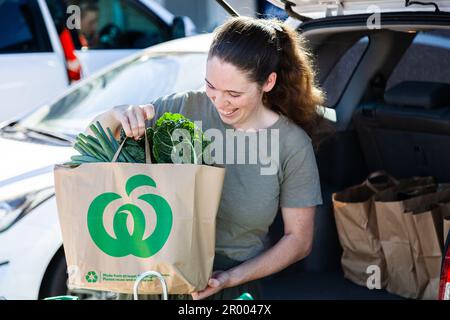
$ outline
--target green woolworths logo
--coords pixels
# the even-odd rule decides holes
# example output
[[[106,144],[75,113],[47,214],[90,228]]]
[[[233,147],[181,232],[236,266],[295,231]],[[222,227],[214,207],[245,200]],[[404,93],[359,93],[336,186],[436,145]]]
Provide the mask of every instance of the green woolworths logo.
[[[147,258],[155,254],[163,247],[167,240],[172,227],[172,211],[167,201],[159,195],[153,194],[144,194],[138,197],[153,207],[156,213],[157,220],[154,232],[148,238],[144,239],[145,226],[146,224],[145,216],[140,208],[133,204],[125,204],[120,207],[115,214],[113,221],[113,228],[116,238],[111,237],[107,232],[103,223],[103,216],[105,208],[113,201],[121,198],[121,196],[115,193],[104,193],[96,197],[89,206],[87,218],[88,229],[94,243],[105,253],[114,257],[123,257],[129,255],[133,255],[142,258]],[[125,189],[128,196],[137,188],[141,186],[151,186],[156,188],[156,183],[149,177],[145,175],[136,175],[128,179]],[[126,223],[127,222],[128,212],[132,215],[134,222],[134,229],[132,234],[129,233]]]

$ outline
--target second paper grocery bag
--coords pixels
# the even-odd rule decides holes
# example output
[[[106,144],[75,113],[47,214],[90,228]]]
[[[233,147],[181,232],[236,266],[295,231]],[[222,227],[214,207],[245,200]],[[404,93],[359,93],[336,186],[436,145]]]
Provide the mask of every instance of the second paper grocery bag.
[[[366,286],[369,276],[368,271],[371,266],[377,266],[380,270],[381,277],[380,285],[384,288],[387,283],[387,277],[386,264],[379,239],[378,230],[373,200],[373,196],[379,192],[398,183],[396,179],[390,176],[385,171],[378,171],[369,175],[368,177],[362,184],[350,187],[340,192],[334,193],[332,197],[334,212],[339,239],[343,252],[341,259],[341,263],[344,275],[348,279],[359,285]],[[376,183],[376,180],[381,178],[383,183]]]

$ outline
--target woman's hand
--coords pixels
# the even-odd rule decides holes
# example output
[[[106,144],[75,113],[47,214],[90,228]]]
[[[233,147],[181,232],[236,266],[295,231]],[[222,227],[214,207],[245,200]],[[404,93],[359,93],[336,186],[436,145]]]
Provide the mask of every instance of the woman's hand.
[[[130,137],[134,137],[135,140],[137,140],[144,135],[146,127],[144,122],[153,118],[155,114],[154,106],[150,104],[145,105],[127,105],[117,106],[112,109],[112,114],[115,119],[121,123],[121,125],[125,132],[126,136]]]
[[[231,278],[229,272],[225,271],[215,271],[212,275],[208,282],[208,286],[203,290],[202,291],[194,292],[191,295],[194,300],[198,300],[203,299],[216,293],[228,287],[229,286],[230,278]]]

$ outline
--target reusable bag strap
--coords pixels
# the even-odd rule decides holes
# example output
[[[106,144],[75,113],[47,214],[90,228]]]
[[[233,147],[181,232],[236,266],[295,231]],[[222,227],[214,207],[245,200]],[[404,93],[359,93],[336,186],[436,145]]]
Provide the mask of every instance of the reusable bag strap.
[[[146,160],[146,164],[150,164],[152,163],[151,158],[149,143],[146,131],[145,132],[144,134],[145,138],[145,152]]]
[[[151,164],[152,162],[151,160],[150,149],[146,132],[144,135],[145,137],[145,153],[146,159],[145,163],[147,164]],[[117,150],[111,162],[117,162],[117,160],[119,156],[125,142],[128,137],[125,137],[125,138]]]
[[[166,282],[164,278],[159,272],[153,271],[148,271],[139,275],[134,284],[133,291],[133,296],[134,300],[138,300],[138,289],[141,282],[148,276],[153,276],[157,278],[160,282],[162,286],[163,301],[164,300],[168,300],[168,291]]]
[[[113,158],[111,162],[117,162],[117,158],[119,157],[120,153],[125,142],[128,137],[125,137],[125,138],[121,144],[120,145],[113,157]]]

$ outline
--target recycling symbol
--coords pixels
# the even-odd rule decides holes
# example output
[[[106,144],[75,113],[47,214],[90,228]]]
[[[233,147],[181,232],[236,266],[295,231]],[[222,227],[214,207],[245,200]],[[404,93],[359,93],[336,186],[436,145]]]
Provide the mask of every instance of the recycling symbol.
[[[111,202],[120,199],[120,195],[112,192],[108,192],[99,195],[93,200],[88,209],[87,220],[88,230],[93,241],[100,250],[109,255],[115,257],[123,257],[128,255],[132,255],[142,258],[147,258],[157,253],[164,245],[167,241],[172,228],[172,211],[167,201],[161,196],[154,194],[142,194],[138,198],[148,203],[155,211],[157,220],[155,228],[152,234],[144,239],[144,235],[146,223],[146,219],[142,210],[134,204],[130,203],[125,204],[118,208],[113,219],[113,229],[115,234],[115,238],[110,235],[106,230],[103,221],[104,210]],[[125,186],[125,190],[128,196],[137,188],[143,186],[157,187],[153,179],[145,175],[135,175],[128,179]],[[134,226],[132,234],[128,231],[127,224],[128,213],[132,215]]]
[[[98,277],[96,273],[97,272],[91,271],[89,272],[88,272],[85,278],[86,278],[87,282],[92,283],[93,283],[97,282],[98,278]]]

